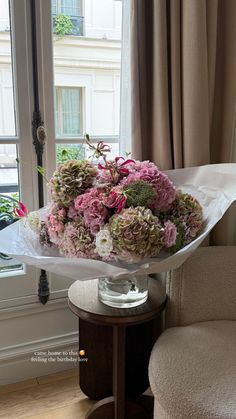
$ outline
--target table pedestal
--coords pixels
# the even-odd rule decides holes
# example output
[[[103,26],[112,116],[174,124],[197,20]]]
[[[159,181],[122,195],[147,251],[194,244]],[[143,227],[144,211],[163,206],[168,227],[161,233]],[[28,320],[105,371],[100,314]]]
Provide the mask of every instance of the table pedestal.
[[[151,349],[150,342],[154,343],[155,337],[160,333],[161,315],[165,306],[166,298],[165,289],[159,281],[149,279],[149,298],[145,303],[137,307],[122,309],[109,307],[98,301],[97,280],[83,282],[77,281],[69,288],[69,308],[80,318],[80,350],[85,350],[87,362],[80,362],[81,388],[86,394],[95,399],[103,394],[103,399],[96,403],[86,416],[86,419],[151,419],[153,415],[153,399],[141,395],[148,386],[148,363]],[[152,335],[156,320],[159,324],[156,330],[156,334]],[[105,336],[99,333],[99,326],[104,327]],[[104,396],[108,390],[113,397]],[[105,376],[101,375],[105,367]],[[88,328],[86,322],[90,323]]]
[[[89,362],[81,362],[79,365],[79,375],[80,387],[84,394],[94,400],[100,400],[109,397],[113,395],[113,376],[112,372],[113,366],[113,327],[95,324],[91,323],[80,318],[79,321],[79,349],[84,349]],[[149,386],[148,371],[149,360],[152,348],[162,330],[162,312],[158,317],[145,323],[126,327],[125,340],[125,362],[126,366],[125,377],[125,393],[128,398],[134,398],[138,397],[146,391]]]
[[[143,396],[136,401],[126,400],[125,403],[125,416],[115,416],[115,404],[114,397],[106,398],[96,403],[86,416],[86,419],[118,419],[153,419],[153,398],[150,396]],[[145,400],[149,398],[151,400]]]
[[[139,400],[130,400],[126,399],[125,390],[125,368],[126,350],[125,346],[126,338],[126,328],[123,326],[113,326],[113,397],[106,398],[96,403],[86,416],[86,419],[128,419],[150,419],[152,414],[152,405],[150,411],[141,404],[145,402],[145,396],[139,398]]]

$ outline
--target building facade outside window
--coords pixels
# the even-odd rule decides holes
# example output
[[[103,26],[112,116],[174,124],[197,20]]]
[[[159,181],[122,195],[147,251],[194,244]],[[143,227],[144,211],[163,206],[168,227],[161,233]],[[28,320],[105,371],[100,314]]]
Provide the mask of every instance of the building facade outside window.
[[[82,114],[83,110],[83,106],[82,99],[83,97],[81,88],[55,87],[55,120],[56,136],[59,137],[67,136],[71,137],[76,136],[83,135],[83,116]]]

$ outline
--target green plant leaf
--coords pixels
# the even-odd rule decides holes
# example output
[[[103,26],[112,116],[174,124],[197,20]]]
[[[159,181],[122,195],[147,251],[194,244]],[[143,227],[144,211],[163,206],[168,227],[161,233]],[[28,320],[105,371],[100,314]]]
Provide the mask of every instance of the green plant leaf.
[[[58,36],[62,37],[66,35],[70,35],[72,32],[73,28],[73,24],[70,17],[62,14],[58,14],[55,19],[55,22],[54,31]]]

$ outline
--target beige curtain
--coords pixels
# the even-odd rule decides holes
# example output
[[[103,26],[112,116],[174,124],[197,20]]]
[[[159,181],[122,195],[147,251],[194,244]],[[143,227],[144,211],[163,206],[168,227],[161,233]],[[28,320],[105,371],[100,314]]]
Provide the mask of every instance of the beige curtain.
[[[235,129],[236,95],[236,0],[131,0],[131,109],[132,113],[131,121],[132,154],[135,158],[153,160],[163,169],[177,168],[201,165],[212,163],[232,162],[236,160],[235,144],[236,140]],[[213,233],[213,243],[224,244],[233,243],[234,234],[231,215],[225,218]]]

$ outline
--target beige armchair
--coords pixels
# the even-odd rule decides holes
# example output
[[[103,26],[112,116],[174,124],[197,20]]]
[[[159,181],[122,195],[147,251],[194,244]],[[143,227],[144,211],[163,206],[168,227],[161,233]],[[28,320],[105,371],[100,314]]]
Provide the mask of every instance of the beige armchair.
[[[167,288],[168,300],[166,312],[166,329],[155,344],[151,355],[149,367],[149,377],[152,390],[155,398],[154,419],[236,419],[236,247],[203,247],[198,249],[188,261],[177,270],[170,273],[167,279]]]

